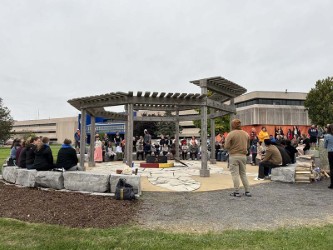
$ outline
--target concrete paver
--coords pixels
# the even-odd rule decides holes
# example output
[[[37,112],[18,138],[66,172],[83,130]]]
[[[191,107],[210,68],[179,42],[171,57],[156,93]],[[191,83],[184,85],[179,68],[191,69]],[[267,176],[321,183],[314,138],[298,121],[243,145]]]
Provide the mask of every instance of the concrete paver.
[[[188,167],[176,162],[174,167],[170,168],[139,168],[139,161],[135,161],[134,165],[138,168],[138,173],[141,177],[142,191],[156,191],[167,192],[174,191],[179,192],[188,191],[197,191],[195,192],[218,190],[225,189],[229,189],[233,187],[231,175],[226,162],[217,162],[217,164],[212,164],[208,163],[208,167],[211,175],[210,177],[200,177],[201,161],[185,161]],[[120,161],[112,161],[114,162],[97,163],[95,167],[87,168],[87,171],[98,173],[115,173],[117,169],[124,169],[127,165]],[[254,181],[253,179],[257,176],[258,170],[258,166],[247,165],[247,171],[248,179],[251,185],[263,182]],[[270,181],[263,181],[268,182]]]

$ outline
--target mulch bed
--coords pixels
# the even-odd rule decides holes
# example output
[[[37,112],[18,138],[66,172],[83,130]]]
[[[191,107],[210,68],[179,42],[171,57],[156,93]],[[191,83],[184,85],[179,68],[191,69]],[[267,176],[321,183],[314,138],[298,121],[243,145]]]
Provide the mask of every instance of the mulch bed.
[[[107,228],[136,222],[135,218],[141,202],[140,200],[130,201],[119,201],[112,197],[104,196],[97,196],[86,194],[70,192],[63,192],[51,190],[42,190],[35,188],[23,188],[12,185],[8,185],[0,181],[0,217],[11,218],[17,219],[23,221],[38,223],[57,224],[71,227],[88,228]]]

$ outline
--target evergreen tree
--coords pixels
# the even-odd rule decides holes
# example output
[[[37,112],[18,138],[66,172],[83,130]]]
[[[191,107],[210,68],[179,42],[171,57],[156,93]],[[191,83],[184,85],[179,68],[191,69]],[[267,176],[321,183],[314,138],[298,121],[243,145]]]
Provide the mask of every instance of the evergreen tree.
[[[0,100],[0,140],[6,141],[10,136],[10,131],[11,131],[13,126],[13,122],[14,122],[10,114],[10,110],[7,107],[3,106],[2,99],[1,97]]]

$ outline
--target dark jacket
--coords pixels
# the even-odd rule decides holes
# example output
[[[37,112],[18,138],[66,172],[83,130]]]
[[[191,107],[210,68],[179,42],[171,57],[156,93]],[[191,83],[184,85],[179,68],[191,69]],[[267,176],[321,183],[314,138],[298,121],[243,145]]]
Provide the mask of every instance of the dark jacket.
[[[289,156],[291,160],[291,163],[295,163],[296,161],[295,156],[297,155],[294,155],[298,152],[296,148],[290,145],[288,146],[286,146],[285,149]]]
[[[23,147],[22,146],[18,146],[16,152],[16,156],[15,160],[16,158],[16,163],[18,163],[19,157],[21,153],[21,152],[23,149]]]
[[[18,166],[21,168],[26,168],[26,159],[27,147],[24,147],[21,152],[19,156],[18,162]]]
[[[283,146],[277,145],[276,146],[278,149],[281,155],[282,159],[282,166],[285,166],[291,163],[291,160],[289,155],[285,149],[286,148],[281,147]]]
[[[33,169],[35,169],[38,171],[46,171],[51,169],[54,168],[53,157],[52,152],[49,146],[48,145],[44,144],[40,150],[35,149],[35,159],[33,165]]]
[[[77,165],[78,161],[78,156],[77,158],[76,150],[69,145],[63,145],[61,149],[59,150],[56,163],[56,167],[59,168],[63,168],[67,170],[76,165]]]
[[[26,150],[26,165],[32,165],[34,163],[35,155],[36,146],[32,144],[28,146]]]

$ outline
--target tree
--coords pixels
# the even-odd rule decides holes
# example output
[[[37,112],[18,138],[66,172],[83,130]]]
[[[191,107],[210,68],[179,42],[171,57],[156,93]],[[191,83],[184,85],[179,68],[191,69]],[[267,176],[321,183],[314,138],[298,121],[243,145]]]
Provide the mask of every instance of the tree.
[[[150,134],[153,137],[151,138],[156,138],[157,136],[157,122],[149,121],[134,121],[134,125],[133,134],[135,136],[143,136],[144,134],[144,129],[147,129]],[[145,113],[143,113],[142,116],[155,116],[154,114],[150,115],[148,115]]]
[[[158,128],[157,134],[158,136],[163,135],[169,135],[169,137],[174,137],[176,132],[176,123],[172,121],[173,122],[167,121],[161,121],[163,122],[158,122],[157,126]],[[164,115],[166,117],[172,117],[171,111],[166,111]],[[180,128],[180,132],[182,130],[181,126]]]
[[[10,114],[10,110],[7,107],[3,106],[2,99],[1,97],[0,99],[0,140],[6,141],[10,136],[10,133],[12,129],[13,125],[13,119]]]
[[[333,77],[329,77],[322,80],[317,80],[315,87],[311,89],[306,98],[304,105],[308,110],[309,117],[313,124],[316,124],[320,126],[325,126],[333,121]]]
[[[229,114],[222,117],[215,118],[215,134],[219,133],[223,134],[230,131],[230,114]],[[201,120],[197,120],[193,122],[196,127],[201,129]],[[209,134],[211,133],[210,126],[210,120],[207,120],[207,134]],[[209,115],[209,110],[208,113]]]
[[[27,141],[28,138],[32,138],[37,136],[36,135],[34,132],[30,131],[24,131],[23,135],[22,133],[21,135],[25,142],[26,141]]]

